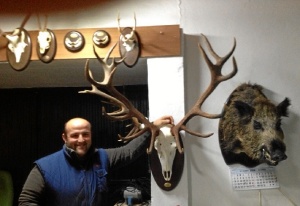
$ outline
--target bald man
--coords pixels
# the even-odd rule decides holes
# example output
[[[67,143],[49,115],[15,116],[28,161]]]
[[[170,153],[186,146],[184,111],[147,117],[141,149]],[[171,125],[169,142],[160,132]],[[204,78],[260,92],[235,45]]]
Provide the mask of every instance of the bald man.
[[[65,123],[64,132],[63,130],[62,138],[65,143],[61,150],[35,161],[35,165],[26,180],[19,198],[19,205],[49,205],[53,206],[80,205],[101,205],[102,194],[106,189],[107,184],[106,180],[108,172],[126,165],[132,162],[145,152],[148,145],[149,132],[144,134],[122,147],[111,149],[94,148],[92,144],[91,123],[85,119],[81,118],[74,118]],[[174,124],[172,116],[163,116],[152,123],[160,127],[166,124]]]

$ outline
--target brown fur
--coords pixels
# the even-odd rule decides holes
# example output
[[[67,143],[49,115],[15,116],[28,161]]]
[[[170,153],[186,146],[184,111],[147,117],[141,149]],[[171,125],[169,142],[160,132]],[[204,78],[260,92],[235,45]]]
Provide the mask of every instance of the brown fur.
[[[272,165],[277,165],[278,162],[286,158],[285,153],[285,146],[283,142],[284,136],[283,132],[280,126],[281,116],[287,116],[287,108],[290,104],[287,98],[277,106],[270,102],[262,92],[262,86],[245,83],[236,88],[232,93],[224,107],[223,115],[219,123],[219,138],[221,150],[225,161],[228,164],[239,163],[247,166],[252,167],[265,162]]]

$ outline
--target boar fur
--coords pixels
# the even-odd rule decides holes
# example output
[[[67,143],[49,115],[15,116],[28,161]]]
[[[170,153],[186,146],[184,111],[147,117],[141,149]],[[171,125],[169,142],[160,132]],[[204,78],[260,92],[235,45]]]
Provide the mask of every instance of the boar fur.
[[[288,107],[290,104],[290,100],[286,98],[276,106],[268,100],[266,96],[262,92],[262,85],[244,83],[238,87],[232,92],[224,106],[222,116],[219,122],[219,140],[221,151],[227,165],[238,163],[248,167],[254,167],[260,164],[265,163],[273,166],[277,165],[280,161],[285,160],[287,157],[285,153],[286,149],[285,143],[283,142],[284,136],[281,126],[281,117],[283,116],[288,117]]]

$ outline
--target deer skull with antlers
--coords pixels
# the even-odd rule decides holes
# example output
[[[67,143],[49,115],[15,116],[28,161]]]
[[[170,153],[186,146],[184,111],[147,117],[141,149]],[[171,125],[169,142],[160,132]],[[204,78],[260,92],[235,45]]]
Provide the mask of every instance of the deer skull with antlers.
[[[19,71],[24,69],[28,64],[31,57],[31,53],[32,47],[31,39],[29,33],[24,29],[24,25],[25,25],[30,16],[30,14],[28,14],[22,22],[21,26],[19,28],[15,28],[13,32],[9,34],[0,30],[0,35],[5,37],[8,41],[8,44],[6,52],[8,61],[12,67],[14,69]]]
[[[25,51],[25,47],[29,45],[25,42],[25,35],[26,35],[24,31],[18,28],[14,30],[12,34],[8,34],[5,36],[8,40],[9,42],[8,47],[11,52],[14,53],[15,57],[16,63],[19,63],[21,59],[22,53],[26,52]]]
[[[120,15],[118,15],[118,29],[120,33],[120,39],[127,52],[132,51],[136,44],[137,43],[134,37],[136,26],[136,17],[134,14],[134,26],[131,30],[131,32],[126,34],[122,34],[122,29],[120,27]]]
[[[134,13],[134,25],[132,28],[128,27],[121,29],[120,24],[120,16],[119,14],[117,19],[118,23],[118,30],[120,34],[120,38],[119,42],[120,42],[119,46],[119,50],[121,57],[125,57],[124,61],[123,61],[125,65],[129,67],[133,67],[136,63],[137,62],[140,55],[140,50],[139,39],[138,35],[136,31],[136,16]]]
[[[40,19],[38,15],[39,30],[39,34],[37,38],[39,46],[39,51],[42,55],[43,54],[50,48],[51,40],[52,42],[52,37],[50,33],[47,29],[46,27],[47,23],[47,15],[46,18],[45,24],[43,28],[42,27],[40,23]]]
[[[112,83],[113,77],[117,69],[117,65],[123,62],[124,58],[118,61],[112,59],[111,64],[108,64],[109,57],[116,45],[116,44],[111,48],[106,56],[103,60],[99,57],[94,48],[95,55],[102,65],[104,72],[104,77],[103,81],[99,82],[94,79],[89,67],[89,60],[87,60],[85,67],[85,74],[87,79],[92,85],[92,89],[83,91],[81,92],[95,94],[100,96],[109,100],[110,104],[116,105],[119,109],[113,112],[107,113],[104,108],[102,110],[104,115],[113,120],[126,120],[131,119],[133,123],[133,126],[130,132],[124,137],[119,134],[119,138],[123,141],[127,141],[137,137],[148,130],[151,134],[151,139],[150,144],[147,150],[148,154],[152,154],[153,146],[157,151],[158,157],[161,164],[161,175],[153,174],[156,181],[161,188],[165,190],[171,190],[176,186],[180,179],[183,164],[182,163],[179,169],[179,177],[174,182],[172,176],[172,171],[174,167],[174,157],[183,155],[183,148],[181,140],[180,131],[184,131],[192,135],[200,137],[209,137],[214,133],[203,134],[189,130],[186,126],[187,123],[192,117],[199,116],[211,119],[221,118],[221,114],[209,114],[201,110],[201,107],[207,98],[216,88],[220,83],[233,77],[237,72],[237,66],[234,56],[233,59],[233,71],[226,75],[222,75],[221,71],[223,66],[233,53],[236,46],[236,42],[234,38],[234,44],[230,52],[225,57],[219,57],[212,48],[207,38],[203,35],[205,41],[211,54],[216,60],[216,64],[213,64],[208,57],[201,45],[199,44],[200,51],[209,68],[211,75],[211,81],[204,93],[200,95],[194,106],[188,111],[178,124],[174,125],[169,125],[159,128],[150,123],[150,121],[134,107],[128,99],[116,90]],[[141,123],[145,126],[140,127]],[[181,162],[184,160],[181,157]],[[178,172],[177,169],[173,172]]]

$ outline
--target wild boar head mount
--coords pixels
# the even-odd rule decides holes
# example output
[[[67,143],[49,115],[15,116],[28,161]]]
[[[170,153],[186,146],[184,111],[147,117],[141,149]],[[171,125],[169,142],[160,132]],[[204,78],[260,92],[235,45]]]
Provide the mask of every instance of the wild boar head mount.
[[[223,157],[227,165],[238,163],[248,167],[254,167],[265,162],[269,165],[275,166],[281,161],[286,159],[287,157],[285,153],[286,149],[285,143],[283,142],[284,136],[283,130],[281,128],[281,116],[288,116],[288,107],[290,104],[290,100],[286,98],[276,106],[262,93],[262,86],[254,84],[247,84],[245,83],[236,88],[229,97],[224,107],[222,117],[219,122],[219,142]]]

